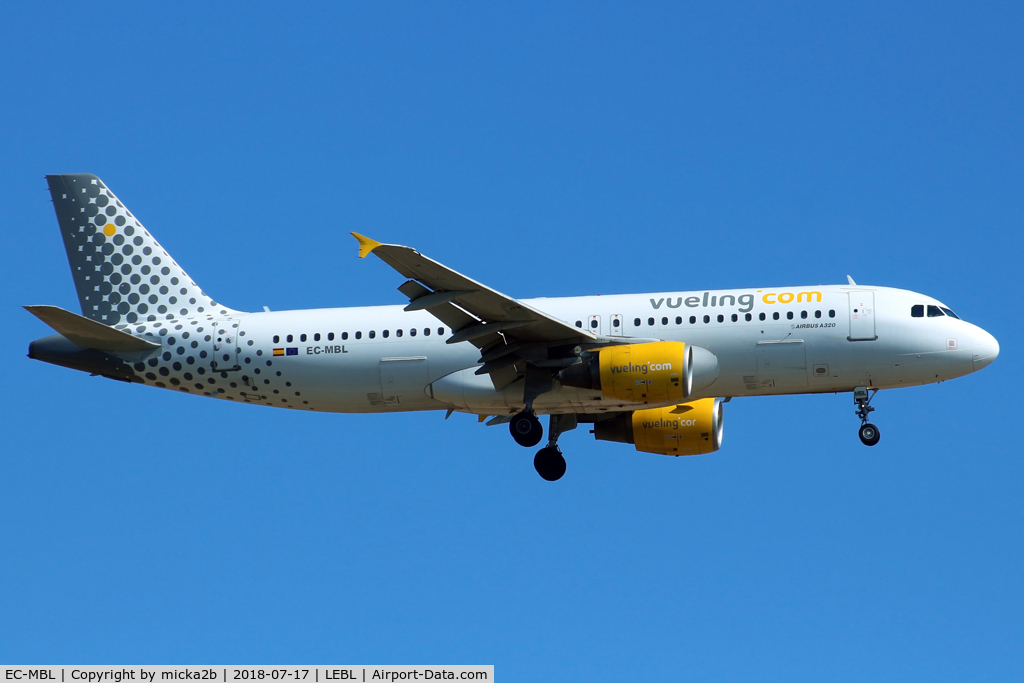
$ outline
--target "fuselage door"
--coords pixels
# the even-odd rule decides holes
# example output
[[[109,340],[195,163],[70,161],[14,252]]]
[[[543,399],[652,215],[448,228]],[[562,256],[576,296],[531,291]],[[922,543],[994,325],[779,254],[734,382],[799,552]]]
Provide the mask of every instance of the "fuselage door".
[[[213,348],[212,368],[216,371],[222,372],[239,370],[238,358],[238,343],[239,321],[235,319],[223,319],[214,321]]]
[[[592,315],[588,317],[587,329],[591,332],[595,334],[601,334],[601,317],[596,315]]]
[[[623,336],[623,322],[622,315],[618,314],[614,314],[610,317],[611,323],[610,335],[615,336]]]
[[[875,320],[874,292],[870,290],[849,292],[849,310],[850,332],[847,340],[854,341],[877,340]]]

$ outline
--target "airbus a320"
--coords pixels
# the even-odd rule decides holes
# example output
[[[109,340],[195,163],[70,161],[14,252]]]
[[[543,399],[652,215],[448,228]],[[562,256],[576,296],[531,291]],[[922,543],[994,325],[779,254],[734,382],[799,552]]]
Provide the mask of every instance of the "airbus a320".
[[[547,442],[534,456],[535,470],[547,481],[559,480],[567,469],[558,437],[581,424],[590,424],[596,439],[626,443],[645,453],[677,456],[713,453],[722,446],[724,403],[735,397],[851,391],[863,444],[879,443],[880,430],[870,422],[871,402],[878,390],[941,382],[980,370],[998,357],[999,345],[990,333],[958,317],[948,306],[926,295],[894,288],[848,284],[520,300],[504,295],[405,246],[381,243],[355,233],[361,257],[376,255],[402,277],[397,290],[409,300],[406,305],[279,311],[241,312],[214,301],[186,273],[98,177],[88,174],[46,176],[83,314],[45,305],[25,307],[59,334],[32,341],[29,358],[123,381],[253,405],[322,412],[371,413],[435,410],[475,414],[489,425],[507,424],[515,442],[531,449],[545,438],[540,416],[548,415]]]

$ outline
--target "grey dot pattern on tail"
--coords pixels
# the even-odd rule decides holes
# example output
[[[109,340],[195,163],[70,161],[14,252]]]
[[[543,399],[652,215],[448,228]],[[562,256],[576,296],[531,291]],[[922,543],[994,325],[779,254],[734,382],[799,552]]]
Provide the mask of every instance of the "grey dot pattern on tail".
[[[90,174],[47,176],[50,189],[84,316],[108,325],[133,324],[142,321],[168,320],[199,315],[229,315],[236,312],[218,304],[206,295],[105,185],[99,178]]]
[[[284,408],[315,409],[290,382],[286,372],[274,367],[266,352],[247,340],[241,322],[246,314],[222,306],[205,294],[104,184],[93,174],[47,176],[51,193],[84,316],[160,343],[162,348],[127,363],[140,382],[152,386],[236,401]],[[239,370],[222,371],[213,366],[216,334],[231,334],[237,341]]]

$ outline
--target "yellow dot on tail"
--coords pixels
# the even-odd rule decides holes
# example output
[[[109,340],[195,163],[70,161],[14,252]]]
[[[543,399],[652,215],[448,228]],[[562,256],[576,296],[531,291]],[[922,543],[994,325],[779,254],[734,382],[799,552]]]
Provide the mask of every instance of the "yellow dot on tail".
[[[112,223],[109,223],[104,227],[103,231],[106,236],[110,237],[114,235],[116,231],[116,227]]]

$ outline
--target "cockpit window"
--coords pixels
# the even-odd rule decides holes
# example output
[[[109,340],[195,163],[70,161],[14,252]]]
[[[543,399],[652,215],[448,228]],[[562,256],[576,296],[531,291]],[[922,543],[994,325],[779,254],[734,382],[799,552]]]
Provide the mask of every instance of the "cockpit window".
[[[911,313],[912,317],[924,317],[924,305],[913,305],[911,309]]]
[[[953,311],[948,308],[944,307],[941,307],[941,309],[947,316],[952,317],[959,320],[960,319]]]
[[[927,308],[927,313],[928,317],[941,317],[944,315],[938,306],[928,305]]]

